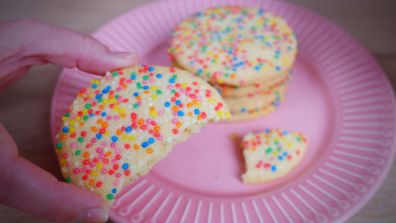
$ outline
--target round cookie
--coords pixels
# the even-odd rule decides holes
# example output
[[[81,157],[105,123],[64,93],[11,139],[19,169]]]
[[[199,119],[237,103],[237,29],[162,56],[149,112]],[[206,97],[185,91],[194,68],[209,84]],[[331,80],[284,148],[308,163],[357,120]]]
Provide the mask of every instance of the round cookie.
[[[62,126],[57,136],[56,153],[58,157],[62,173],[66,181],[84,187],[101,195],[110,205],[119,191],[126,185],[147,173],[157,162],[165,157],[176,143],[180,143],[199,130],[210,121],[218,121],[226,119],[230,116],[229,110],[216,90],[203,80],[188,72],[173,68],[157,66],[137,66],[108,73],[101,79],[92,81],[90,86],[80,91],[62,119]]]
[[[169,51],[171,58],[178,67],[189,71],[212,83],[236,86],[251,85],[251,84],[260,83],[276,78],[279,75],[281,80],[287,76],[290,69],[294,62],[297,51],[297,43],[295,35],[284,19],[274,15],[260,8],[247,8],[236,6],[226,6],[218,8],[212,8],[196,14],[180,23],[175,30]]]
[[[228,85],[212,84],[220,93],[222,96],[227,98],[240,97],[251,95],[252,95],[258,92],[262,92],[267,91],[281,84],[288,82],[290,79],[290,75],[288,75],[285,79],[281,76],[277,76],[277,78],[263,82],[258,82],[254,84],[243,86],[232,86]]]
[[[223,97],[230,110],[232,114],[239,113],[243,113],[248,111],[262,108],[267,106],[271,104],[276,101],[280,101],[280,99],[285,97],[287,90],[287,84],[282,84],[269,90],[251,95],[241,97],[229,98]]]
[[[298,165],[306,153],[308,142],[307,138],[302,133],[289,131],[278,129],[265,129],[264,131],[257,133],[250,133],[245,136],[242,141],[243,154],[245,159],[246,171],[242,176],[243,182],[246,183],[259,183],[272,181],[285,176]]]

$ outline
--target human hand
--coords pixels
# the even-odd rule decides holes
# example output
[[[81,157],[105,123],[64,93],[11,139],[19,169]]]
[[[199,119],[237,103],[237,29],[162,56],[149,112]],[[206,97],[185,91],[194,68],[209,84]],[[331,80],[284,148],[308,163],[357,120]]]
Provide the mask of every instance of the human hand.
[[[113,69],[132,65],[137,62],[136,56],[132,54],[110,52],[105,46],[90,37],[57,27],[34,21],[16,21],[14,22],[0,22],[0,89],[10,86],[27,72],[31,66],[47,63],[52,63],[67,67],[75,67],[88,72],[100,74]],[[100,196],[70,184],[60,182],[52,175],[18,155],[18,148],[4,127],[0,123],[0,203],[13,207],[48,220],[57,221],[71,221],[75,220],[91,222],[105,221],[108,217],[108,210]]]

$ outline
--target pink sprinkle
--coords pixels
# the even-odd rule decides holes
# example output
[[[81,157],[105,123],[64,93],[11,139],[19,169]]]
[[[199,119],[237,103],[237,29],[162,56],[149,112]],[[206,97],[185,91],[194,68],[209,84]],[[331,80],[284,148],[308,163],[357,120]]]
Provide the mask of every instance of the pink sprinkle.
[[[101,146],[104,147],[108,144],[104,141],[102,141]]]
[[[113,117],[115,121],[119,120],[119,116],[117,115],[116,115]]]
[[[97,149],[96,147],[96,152],[100,154],[104,151],[99,147]]]
[[[71,146],[71,148],[76,148],[77,146],[77,144],[76,143],[72,143]]]
[[[113,118],[111,116],[106,116],[108,117],[105,119],[110,120]]]
[[[117,178],[121,177],[121,174],[120,173],[116,173],[115,175]]]

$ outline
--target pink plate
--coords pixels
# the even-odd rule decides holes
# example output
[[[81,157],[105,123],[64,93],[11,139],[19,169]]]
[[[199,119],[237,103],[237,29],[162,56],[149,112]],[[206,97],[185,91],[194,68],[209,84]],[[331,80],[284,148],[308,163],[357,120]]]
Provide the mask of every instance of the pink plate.
[[[280,106],[279,110],[268,117],[248,122],[229,124],[213,124],[176,147],[169,157],[157,165],[150,174],[124,189],[119,195],[111,211],[111,219],[117,222],[322,222],[342,222],[355,213],[373,196],[387,174],[395,155],[395,102],[392,90],[383,72],[369,54],[361,45],[331,22],[307,10],[279,1],[206,0],[192,1],[160,1],[131,11],[111,21],[93,35],[114,50],[137,52],[144,57],[142,63],[168,65],[169,61],[166,52],[172,31],[181,20],[204,8],[228,4],[261,7],[287,19],[295,31],[299,41],[299,53],[290,87],[288,99]],[[240,147],[230,139],[230,135],[262,130],[266,127],[303,131],[310,140],[308,153],[300,165],[287,176],[275,182],[259,185],[245,185],[239,180],[244,166]],[[53,99],[51,118],[53,136],[60,126],[61,116],[80,88],[85,87],[94,76],[71,70],[64,70],[58,82]]]

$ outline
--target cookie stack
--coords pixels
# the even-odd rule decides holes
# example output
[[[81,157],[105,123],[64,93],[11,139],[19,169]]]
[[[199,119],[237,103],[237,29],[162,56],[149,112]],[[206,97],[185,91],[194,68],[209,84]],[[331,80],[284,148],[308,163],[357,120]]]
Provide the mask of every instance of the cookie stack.
[[[270,113],[284,100],[287,90],[287,84],[290,76],[291,68],[294,62],[297,51],[297,41],[293,32],[284,19],[276,16],[260,8],[247,8],[236,6],[227,6],[206,10],[186,19],[178,25],[174,34],[169,52],[174,65],[191,72],[206,80],[216,88],[224,98],[232,113],[232,120],[246,120]]]

